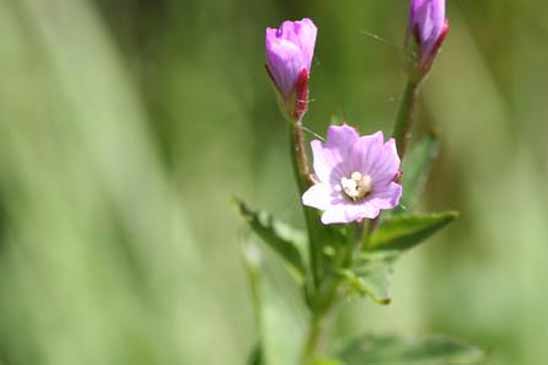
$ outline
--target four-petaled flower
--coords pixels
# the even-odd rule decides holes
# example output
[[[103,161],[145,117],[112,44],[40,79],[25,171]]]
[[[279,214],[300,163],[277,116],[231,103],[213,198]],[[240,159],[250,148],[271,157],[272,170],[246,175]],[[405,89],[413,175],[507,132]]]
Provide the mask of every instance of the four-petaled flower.
[[[429,70],[448,32],[449,28],[445,15],[445,0],[411,0],[410,6],[409,23],[409,35],[413,36],[419,51],[419,66],[423,77]]]
[[[317,28],[310,19],[306,18],[299,21],[284,21],[279,28],[266,28],[266,39],[265,39],[267,70],[279,95],[282,106],[292,120],[300,120],[308,108],[308,82],[314,51],[317,33]]]
[[[402,192],[402,186],[396,181],[400,170],[400,162],[394,140],[390,138],[385,144],[382,132],[360,137],[355,129],[347,125],[329,126],[326,143],[316,140],[311,141],[314,171],[318,181],[303,194],[302,199],[303,204],[323,211],[321,221],[325,224],[359,222],[366,218],[372,219],[377,217],[382,209],[391,209],[398,205]]]

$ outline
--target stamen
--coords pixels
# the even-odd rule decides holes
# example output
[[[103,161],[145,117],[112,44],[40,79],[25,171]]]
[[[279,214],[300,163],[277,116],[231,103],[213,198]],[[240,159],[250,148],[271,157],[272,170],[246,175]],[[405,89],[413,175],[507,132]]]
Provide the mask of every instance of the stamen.
[[[372,180],[370,176],[366,174],[364,175],[358,171],[353,171],[349,179],[345,177],[341,178],[341,186],[343,191],[345,195],[353,201],[358,201],[364,198],[371,192],[372,188]]]

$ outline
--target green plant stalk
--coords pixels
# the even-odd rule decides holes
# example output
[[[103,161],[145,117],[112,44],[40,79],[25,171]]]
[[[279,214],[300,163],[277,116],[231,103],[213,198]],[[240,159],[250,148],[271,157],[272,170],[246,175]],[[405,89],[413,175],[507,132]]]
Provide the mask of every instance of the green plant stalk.
[[[407,83],[401,100],[400,107],[397,114],[393,134],[396,141],[397,150],[401,160],[404,158],[409,142],[410,142],[412,129],[414,122],[414,114],[419,86],[419,82],[410,78]]]
[[[301,365],[309,365],[314,364],[323,333],[325,323],[329,314],[339,301],[339,288],[342,278],[335,273],[324,278],[325,281],[320,282],[320,287],[318,288],[317,295],[320,299],[312,309],[312,315],[310,319],[307,335],[301,356]],[[337,260],[335,268],[345,269],[351,267],[354,254],[355,254],[361,244],[364,230],[364,222],[352,225],[352,231],[348,233],[349,242],[343,246],[343,250]]]
[[[316,352],[320,342],[321,336],[323,332],[323,328],[326,317],[313,315],[311,318],[306,339],[304,344],[303,349],[301,360],[301,365],[311,365],[315,357]]]
[[[323,290],[322,300],[319,304],[312,308],[312,314],[310,318],[307,332],[301,355],[301,365],[312,365],[317,358],[318,351],[324,330],[325,323],[330,312],[337,302],[338,300],[338,290],[341,279],[336,276],[331,276],[326,279],[325,286],[325,290]],[[319,289],[317,293],[322,294]]]
[[[408,146],[411,138],[412,130],[414,123],[414,114],[420,83],[420,81],[415,78],[411,77],[408,80],[402,96],[400,106],[396,117],[393,134],[392,135],[396,142],[396,147],[401,161],[403,161]],[[379,224],[380,218],[380,214],[378,217],[372,220],[366,230],[366,234],[369,235],[375,231]],[[367,242],[365,236],[363,242]]]
[[[300,120],[290,122],[290,142],[291,158],[300,196],[312,185],[311,174],[306,153],[302,124]],[[317,217],[317,213],[310,208],[302,206],[303,208],[308,234],[310,267],[312,282],[311,292],[308,293],[313,296],[319,285],[319,262],[321,251],[319,247],[316,247],[319,241],[320,235],[318,228]]]

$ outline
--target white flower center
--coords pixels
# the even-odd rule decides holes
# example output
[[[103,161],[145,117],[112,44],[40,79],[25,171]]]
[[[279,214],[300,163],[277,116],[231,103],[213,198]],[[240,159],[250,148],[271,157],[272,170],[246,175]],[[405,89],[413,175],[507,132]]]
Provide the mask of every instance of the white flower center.
[[[362,175],[362,173],[356,171],[351,174],[350,178],[345,177],[341,178],[341,186],[343,191],[345,195],[353,201],[357,201],[365,197],[371,192],[372,188],[372,178],[368,175]]]

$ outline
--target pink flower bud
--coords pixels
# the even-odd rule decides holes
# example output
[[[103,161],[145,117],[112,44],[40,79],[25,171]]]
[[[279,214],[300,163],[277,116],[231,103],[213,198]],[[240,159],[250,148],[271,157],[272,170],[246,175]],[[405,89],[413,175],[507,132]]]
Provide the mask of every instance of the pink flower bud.
[[[411,0],[410,8],[409,25],[408,35],[414,37],[418,51],[418,64],[417,62],[419,76],[423,78],[430,69],[439,50],[448,32],[449,28],[448,23],[445,17],[445,0]]]
[[[317,33],[317,28],[310,19],[306,18],[300,21],[284,21],[279,28],[267,28],[265,41],[266,51],[266,67],[269,75],[280,97],[282,106],[293,120],[300,120],[306,111],[308,104],[308,83]]]

